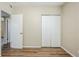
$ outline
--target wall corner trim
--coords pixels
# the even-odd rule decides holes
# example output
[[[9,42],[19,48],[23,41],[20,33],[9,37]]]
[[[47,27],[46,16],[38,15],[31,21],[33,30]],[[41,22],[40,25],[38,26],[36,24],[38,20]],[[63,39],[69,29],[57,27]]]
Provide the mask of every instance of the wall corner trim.
[[[41,46],[25,46],[22,48],[41,48]]]
[[[77,57],[74,55],[65,48],[62,46],[60,47],[63,49],[73,57]]]

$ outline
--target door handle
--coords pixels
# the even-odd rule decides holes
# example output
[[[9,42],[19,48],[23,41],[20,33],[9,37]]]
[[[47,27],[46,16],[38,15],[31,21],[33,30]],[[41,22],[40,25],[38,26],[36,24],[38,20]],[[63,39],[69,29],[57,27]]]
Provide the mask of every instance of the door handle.
[[[24,33],[19,33],[22,34]]]

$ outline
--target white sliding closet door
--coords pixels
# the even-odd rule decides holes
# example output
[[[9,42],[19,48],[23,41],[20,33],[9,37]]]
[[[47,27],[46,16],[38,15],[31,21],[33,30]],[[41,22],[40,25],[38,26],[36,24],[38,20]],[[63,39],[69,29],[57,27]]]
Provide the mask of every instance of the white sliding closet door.
[[[42,47],[60,47],[60,43],[61,35],[61,29],[60,31],[61,27],[60,24],[61,26],[60,21],[61,23],[60,16],[42,16]]]

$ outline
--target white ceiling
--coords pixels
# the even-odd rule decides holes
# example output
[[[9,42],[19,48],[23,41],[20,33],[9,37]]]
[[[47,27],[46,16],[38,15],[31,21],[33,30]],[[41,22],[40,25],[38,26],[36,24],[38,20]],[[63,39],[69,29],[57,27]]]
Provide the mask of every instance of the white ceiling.
[[[64,4],[64,2],[15,2],[11,4],[14,6],[60,6]]]

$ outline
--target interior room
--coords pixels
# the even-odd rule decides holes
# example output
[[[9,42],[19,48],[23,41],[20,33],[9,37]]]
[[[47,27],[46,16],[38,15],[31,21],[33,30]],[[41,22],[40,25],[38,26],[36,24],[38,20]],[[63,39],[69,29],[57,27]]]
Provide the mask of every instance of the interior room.
[[[7,37],[9,37],[8,34],[9,36],[8,29],[8,20],[10,16],[10,15],[3,11],[1,11],[1,48],[3,49],[7,48],[7,50],[10,46],[9,38]]]
[[[78,48],[79,42],[79,12],[79,3],[77,2],[0,2],[0,43],[1,41],[0,48],[0,52],[2,57],[8,56],[10,57],[14,56],[29,57],[79,57],[79,46]]]

